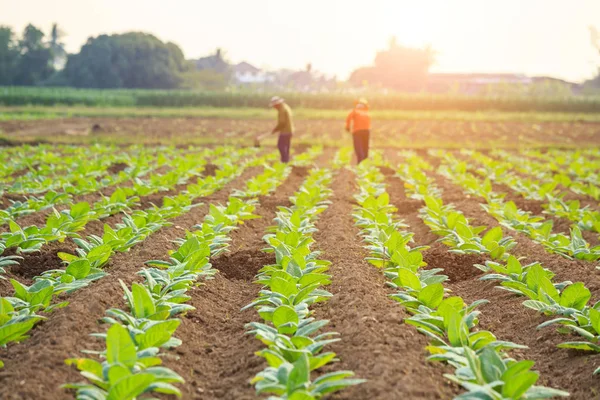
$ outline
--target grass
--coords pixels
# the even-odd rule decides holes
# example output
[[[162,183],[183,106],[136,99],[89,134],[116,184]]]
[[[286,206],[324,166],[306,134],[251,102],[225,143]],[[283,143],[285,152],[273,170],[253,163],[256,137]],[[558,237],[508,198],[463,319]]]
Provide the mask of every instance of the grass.
[[[185,118],[189,117],[210,118],[245,119],[273,119],[275,115],[273,110],[266,108],[227,108],[205,107],[162,108],[152,107],[112,107],[56,106],[22,106],[20,107],[0,107],[0,121],[21,120],[39,120],[76,117],[129,118],[143,117],[166,118]],[[528,122],[600,122],[600,113],[509,112],[481,111],[419,111],[397,110],[373,110],[371,114],[373,119],[384,120],[441,120],[464,121],[488,121],[492,122],[505,121]],[[295,118],[308,120],[315,119],[333,119],[344,120],[347,114],[348,110],[325,110],[302,108],[294,109]]]

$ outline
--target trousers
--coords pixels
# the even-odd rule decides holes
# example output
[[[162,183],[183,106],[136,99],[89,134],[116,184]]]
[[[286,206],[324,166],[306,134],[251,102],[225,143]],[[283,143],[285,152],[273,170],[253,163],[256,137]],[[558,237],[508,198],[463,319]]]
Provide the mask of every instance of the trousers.
[[[286,163],[290,162],[289,161],[289,157],[291,144],[291,140],[292,134],[290,133],[281,133],[279,136],[277,145],[280,153],[281,158],[281,162]]]
[[[367,158],[368,158],[369,146],[369,142],[370,130],[361,130],[353,133],[353,138],[354,148],[357,159],[358,164]]]

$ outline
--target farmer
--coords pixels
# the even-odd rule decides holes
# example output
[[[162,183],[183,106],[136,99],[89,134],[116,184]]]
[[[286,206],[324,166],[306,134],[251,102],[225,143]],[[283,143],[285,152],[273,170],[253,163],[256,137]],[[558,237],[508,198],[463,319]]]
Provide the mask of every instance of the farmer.
[[[278,111],[278,123],[272,131],[271,134],[279,133],[278,143],[278,147],[281,157],[281,162],[285,163],[289,162],[289,156],[291,143],[291,139],[293,131],[292,113],[290,107],[285,103],[284,99],[278,96],[274,96],[270,102],[270,106],[274,108]]]
[[[358,164],[368,157],[369,141],[371,122],[369,112],[368,103],[363,97],[356,102],[355,107],[348,115],[346,121],[346,131],[352,132],[354,148],[356,155]]]

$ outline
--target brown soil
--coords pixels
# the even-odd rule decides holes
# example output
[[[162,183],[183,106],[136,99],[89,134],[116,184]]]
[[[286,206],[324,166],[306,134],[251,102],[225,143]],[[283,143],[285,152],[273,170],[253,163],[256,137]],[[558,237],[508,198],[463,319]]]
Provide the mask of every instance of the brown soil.
[[[253,354],[264,347],[256,338],[245,334],[245,323],[261,320],[254,310],[239,311],[245,306],[250,303],[257,297],[260,287],[253,283],[255,275],[262,266],[273,263],[275,256],[259,251],[266,246],[262,239],[267,227],[271,225],[278,206],[289,206],[289,198],[298,188],[308,173],[307,169],[295,167],[286,181],[272,195],[261,198],[256,213],[262,218],[249,221],[233,232],[229,252],[211,261],[214,267],[220,271],[213,279],[190,293],[192,299],[189,303],[197,309],[186,315],[175,335],[183,341],[183,345],[171,353],[178,356],[177,360],[170,358],[164,364],[183,376],[187,383],[182,387],[184,398],[191,399],[256,399],[253,388],[248,381],[265,367],[264,360]]]
[[[237,119],[189,117],[167,118],[142,117],[136,118],[86,118],[81,117],[47,120],[17,121],[0,121],[0,129],[11,139],[18,141],[39,141],[47,138],[54,141],[85,141],[100,138],[107,141],[116,136],[121,141],[128,138],[131,142],[156,143],[184,143],[200,140],[218,143],[226,139],[253,139],[257,134],[270,130],[273,122],[269,119]],[[575,122],[535,122],[501,121],[497,122],[477,121],[424,120],[381,120],[377,122],[372,140],[374,146],[390,147],[390,145],[422,148],[446,146],[450,148],[463,147],[492,148],[539,145],[554,146],[597,146],[600,141],[599,123]],[[323,141],[348,141],[348,135],[340,129],[340,121],[335,119],[308,119],[296,118],[295,123],[298,139],[304,142]],[[101,126],[100,130],[93,130],[94,126]]]
[[[323,251],[322,257],[331,261],[332,285],[327,289],[334,295],[330,300],[315,307],[316,317],[331,320],[326,330],[339,332],[341,341],[330,346],[341,360],[323,371],[349,369],[369,381],[330,397],[334,399],[448,399],[462,391],[442,376],[452,368],[441,364],[427,362],[427,338],[402,321],[407,315],[399,304],[388,297],[392,292],[380,271],[365,261],[366,254],[351,216],[355,188],[353,174],[344,168],[335,176],[333,202],[318,220],[315,249]],[[259,319],[254,310],[238,311],[256,297],[260,288],[252,283],[258,268],[273,261],[273,255],[261,252],[265,230],[272,222],[277,206],[289,204],[289,197],[308,173],[305,168],[294,168],[291,176],[273,195],[262,198],[256,212],[263,218],[249,221],[233,232],[229,252],[210,261],[220,272],[211,280],[190,291],[191,301],[196,310],[185,315],[175,336],[183,340],[183,346],[167,352],[163,363],[185,377],[186,384],[179,385],[187,399],[253,399],[257,397],[248,381],[267,364],[253,353],[264,347],[259,341],[245,334],[244,324]],[[136,274],[148,259],[164,259],[174,246],[173,241],[202,220],[210,203],[225,203],[231,190],[239,187],[260,169],[252,168],[218,192],[202,200],[204,204],[173,220],[173,226],[162,229],[127,253],[116,254],[106,268],[111,275],[65,298],[71,305],[56,311],[34,329],[29,340],[0,349],[0,358],[7,364],[0,372],[0,399],[71,399],[73,395],[58,387],[61,383],[85,381],[74,368],[66,366],[63,359],[82,356],[81,349],[100,350],[101,340],[90,337],[90,333],[106,330],[98,322],[107,308],[124,306],[119,279],[129,284],[139,278]],[[402,184],[391,169],[383,169],[391,201],[398,209],[398,215],[414,234],[415,245],[431,246],[423,254],[429,268],[443,268],[450,279],[445,286],[469,302],[483,298],[491,302],[481,307],[480,327],[491,331],[500,339],[527,345],[529,349],[510,352],[514,358],[534,360],[541,375],[539,383],[569,391],[574,399],[599,398],[600,382],[591,374],[600,364],[600,355],[557,349],[556,344],[577,338],[558,334],[553,328],[535,329],[547,318],[521,305],[523,298],[495,288],[496,283],[479,281],[482,273],[472,265],[485,262],[485,257],[452,254],[417,216],[423,202],[407,198]],[[512,236],[519,242],[512,254],[526,257],[525,262],[539,261],[556,274],[556,280],[583,281],[592,292],[594,301],[600,300],[600,274],[594,263],[568,260],[545,249],[521,234],[503,228],[504,233]],[[42,252],[28,255],[21,267],[8,267],[6,276],[29,284],[32,277],[47,269],[60,267],[57,251],[74,251],[72,241],[47,245]],[[437,174],[432,174],[443,191],[444,202],[453,202],[475,225],[498,226],[498,222],[481,209],[481,199],[465,196],[460,188]],[[0,295],[13,293],[9,282],[0,279]],[[442,125],[431,124],[430,138],[443,132]],[[100,232],[101,225],[90,224],[85,233]],[[318,159],[318,164],[331,160],[330,151]],[[111,125],[102,124],[102,134],[111,134]],[[121,217],[112,217],[104,221],[114,225]],[[533,208],[540,206],[531,202],[522,206]],[[208,166],[205,175],[215,172]],[[41,373],[32,373],[32,365]],[[203,129],[211,124],[198,124]],[[40,216],[27,216],[33,221]]]
[[[215,176],[216,172],[219,168],[218,166],[214,164],[209,163],[205,165],[205,167],[203,175],[206,176]]]
[[[20,264],[9,267],[11,273],[17,276],[20,282],[26,284],[31,284],[33,278],[48,270],[60,268],[63,264],[62,260],[57,256],[59,252],[75,254],[76,245],[69,239],[62,243],[58,242],[51,242],[44,246],[43,251],[23,254],[20,255],[23,259]],[[8,249],[2,256],[16,255],[15,249]]]
[[[75,369],[65,365],[63,360],[73,357],[82,357],[80,351],[84,349],[98,349],[100,341],[89,336],[93,332],[103,331],[103,327],[97,325],[97,320],[104,316],[105,310],[111,307],[120,307],[124,305],[119,280],[129,283],[139,279],[135,273],[144,266],[145,261],[164,257],[168,250],[173,248],[173,240],[183,236],[186,230],[201,222],[209,206],[205,205],[193,209],[188,213],[173,220],[173,226],[160,230],[127,253],[119,253],[114,256],[107,268],[109,276],[95,283],[91,287],[80,290],[65,298],[70,302],[68,307],[54,311],[48,320],[38,325],[31,333],[31,338],[20,344],[11,344],[5,349],[0,349],[0,357],[6,364],[4,369],[0,370],[0,399],[63,399],[68,396],[58,385],[67,382],[77,382],[83,380]],[[205,203],[218,202],[224,203],[232,189],[241,187],[243,183],[258,172],[261,168],[251,168],[227,185],[220,191],[204,199]],[[31,365],[41,370],[53,372],[50,374],[31,374]]]
[[[333,202],[316,223],[319,230],[315,235],[318,249],[323,251],[322,257],[331,261],[330,273],[333,283],[328,289],[334,296],[317,309],[316,316],[332,321],[326,329],[340,333],[341,342],[331,344],[330,349],[337,354],[341,361],[332,366],[331,370],[349,369],[355,372],[357,377],[367,379],[366,383],[347,389],[332,397],[336,399],[428,399],[449,398],[458,391],[443,378],[442,373],[449,371],[441,365],[426,362],[426,338],[410,326],[402,324],[403,318],[407,317],[401,306],[388,297],[392,292],[385,284],[385,279],[379,270],[365,261],[366,253],[358,236],[358,229],[354,226],[351,213],[354,202],[352,196],[355,191],[353,174],[344,169],[336,176],[333,186],[334,191]]]

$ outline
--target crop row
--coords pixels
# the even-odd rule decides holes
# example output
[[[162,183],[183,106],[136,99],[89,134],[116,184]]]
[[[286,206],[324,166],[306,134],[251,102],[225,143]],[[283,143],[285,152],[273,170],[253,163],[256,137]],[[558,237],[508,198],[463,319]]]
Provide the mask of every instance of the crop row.
[[[566,326],[558,331],[564,333],[574,333],[582,337],[582,341],[571,341],[559,344],[558,347],[599,352],[600,328],[600,302],[591,303],[591,292],[582,281],[574,283],[570,281],[554,282],[554,273],[537,262],[523,265],[518,258],[508,253],[509,247],[502,257],[486,261],[485,265],[474,265],[478,268],[487,273],[481,280],[496,280],[501,281],[499,287],[529,299],[522,304],[545,315],[557,317],[540,324],[539,329],[554,324],[560,324]],[[464,170],[460,162],[446,154],[445,161],[449,164],[448,168],[441,167],[441,172],[453,182],[462,187],[466,194],[473,195],[487,199],[497,199],[502,198],[490,190],[485,184],[473,185],[475,177]],[[420,180],[416,182],[409,182],[410,187],[427,185],[431,186],[431,182]],[[497,228],[488,231],[487,236]],[[599,368],[593,373],[599,373]]]
[[[322,351],[327,345],[340,340],[335,332],[320,332],[330,321],[312,318],[311,305],[327,300],[332,294],[321,288],[331,283],[331,276],[327,274],[329,262],[318,258],[319,252],[311,249],[314,240],[311,235],[316,231],[314,223],[320,213],[324,211],[330,202],[332,173],[330,169],[313,169],[297,193],[291,199],[292,207],[279,207],[275,220],[276,225],[271,227],[264,239],[269,246],[265,251],[275,254],[275,264],[263,266],[256,277],[256,282],[263,287],[258,298],[244,308],[254,307],[264,322],[255,322],[247,325],[248,331],[263,343],[267,348],[256,353],[267,361],[268,366],[253,379],[257,393],[275,394],[270,399],[321,399],[326,395],[363,382],[361,379],[352,379],[353,371],[334,371],[312,378],[311,373],[335,361],[335,353]]]
[[[41,88],[37,87],[0,87],[0,104],[5,106],[44,105],[48,106],[59,105],[132,107],[148,106],[161,107],[264,107],[265,99],[272,95],[255,90],[214,92],[181,90],[113,89]],[[390,93],[372,92],[367,95],[374,108],[385,110],[443,110],[480,111],[484,110],[521,112],[526,111],[563,112],[597,112],[600,101],[597,96],[529,96],[516,94],[494,95],[411,93]],[[355,100],[354,92],[342,93],[312,93],[288,92],[286,98],[292,106],[297,107],[320,109],[344,109]]]
[[[122,283],[129,310],[109,309],[103,321],[110,325],[106,334],[95,335],[105,340],[105,350],[97,353],[102,362],[90,358],[70,359],[66,363],[76,365],[89,383],[68,384],[63,387],[77,389],[77,399],[111,399],[128,400],[149,392],[180,395],[180,391],[172,384],[183,383],[183,379],[173,371],[160,366],[160,349],[178,347],[182,342],[173,336],[181,322],[177,316],[195,308],[186,303],[192,298],[187,293],[198,279],[206,279],[218,272],[210,266],[209,258],[217,256],[227,250],[229,233],[246,220],[254,218],[253,212],[257,203],[257,197],[273,192],[289,175],[291,168],[282,164],[276,164],[273,169],[267,166],[264,173],[247,182],[245,189],[233,191],[226,206],[210,205],[210,210],[201,225],[196,226],[181,239],[177,241],[178,249],[170,254],[169,261],[153,260],[146,263],[151,267],[138,272],[144,279],[143,283],[133,283],[130,289]],[[311,156],[316,157],[320,152],[314,149]]]
[[[178,151],[171,149],[164,149],[158,156],[152,151],[142,151],[128,155],[127,166],[123,171],[113,175],[107,175],[98,179],[81,178],[77,180],[76,185],[66,184],[55,190],[47,190],[43,196],[28,196],[23,200],[9,200],[10,204],[6,209],[0,211],[0,222],[3,224],[20,217],[61,205],[73,205],[75,195],[82,195],[100,191],[101,189],[131,181],[131,186],[119,188],[125,194],[142,196],[150,194],[158,190],[166,190],[162,186],[174,185],[180,181],[180,175],[187,170],[183,167],[189,167],[195,157],[190,155],[183,157]],[[152,173],[157,169],[170,164],[181,157],[187,160],[184,164],[175,169],[165,173]],[[109,201],[106,197],[102,195],[102,201]],[[199,152],[196,157],[202,157],[203,152]]]
[[[124,150],[115,149],[110,146],[100,146],[96,145],[89,148],[80,147],[78,151],[68,155],[51,153],[51,157],[43,153],[37,158],[30,158],[19,172],[19,176],[5,177],[2,183],[2,191],[10,194],[23,195],[39,194],[52,190],[78,195],[92,192],[105,181],[109,184],[118,179],[119,174],[110,174],[110,166],[129,165],[135,165],[138,158],[157,157],[158,162],[167,159],[169,155],[174,156],[182,151],[171,148],[146,148],[138,146],[132,146]]]
[[[567,177],[555,175],[554,180],[525,178],[510,171],[514,164],[510,162],[498,161],[477,152],[465,152],[482,167],[476,169],[481,176],[488,176],[495,181],[506,185],[526,199],[544,201],[545,213],[560,217],[566,218],[576,223],[580,229],[600,232],[600,213],[588,207],[581,207],[578,200],[566,201],[562,198],[566,195],[559,192],[558,184],[573,187],[573,182],[577,183],[581,182],[571,180]],[[588,192],[580,194],[593,195],[600,190],[595,184],[587,184]]]
[[[597,201],[600,200],[600,186],[590,181],[590,176],[586,161],[578,158],[566,167],[549,160],[542,162],[521,154],[519,155],[501,150],[491,151],[491,154],[509,163],[519,172],[526,175],[534,177],[538,180],[553,186],[552,190],[556,189],[559,184],[568,189],[575,194],[587,196]],[[570,201],[569,204],[576,204],[579,209],[579,204],[574,201]],[[585,169],[581,168],[581,164],[586,165]]]
[[[475,309],[487,300],[480,300],[468,305],[460,296],[448,296],[443,284],[448,276],[438,274],[444,269],[424,269],[423,251],[427,248],[423,246],[411,248],[412,233],[404,230],[407,226],[393,217],[395,208],[390,204],[381,173],[374,166],[364,163],[357,170],[357,181],[361,192],[356,197],[358,204],[354,215],[370,254],[369,261],[383,271],[391,286],[399,292],[392,295],[412,316],[404,320],[431,339],[427,349],[431,353],[430,360],[446,362],[455,369],[454,374],[445,375],[468,391],[455,398],[460,399],[538,399],[569,395],[561,391],[535,385],[540,375],[532,370],[534,363],[529,360],[516,361],[507,355],[506,350],[523,347],[513,343],[499,340],[491,332],[477,329],[479,311]],[[422,190],[411,183],[406,183],[409,189]]]
[[[52,145],[27,145],[17,146],[10,148],[4,148],[0,156],[0,182],[5,183],[11,180],[11,175],[16,174],[28,173],[40,175],[46,174],[46,171],[62,172],[66,171],[80,160],[85,160],[91,153],[100,156],[108,156],[119,151],[115,146],[100,145],[96,144],[88,147]],[[138,146],[132,146],[131,149],[136,149]]]
[[[34,278],[34,284],[28,287],[12,279],[11,283],[15,289],[15,296],[2,298],[3,307],[0,311],[0,346],[4,346],[8,343],[22,341],[37,322],[44,318],[36,313],[40,311],[50,312],[53,308],[65,306],[66,302],[51,304],[58,295],[75,291],[106,275],[102,268],[115,252],[125,252],[160,228],[168,225],[170,219],[185,213],[198,204],[193,204],[194,199],[214,193],[241,173],[248,166],[262,164],[273,155],[269,155],[242,161],[236,165],[231,163],[232,158],[223,158],[219,163],[220,168],[215,175],[199,179],[197,183],[188,185],[187,190],[175,197],[166,198],[162,207],[154,207],[145,211],[137,211],[130,215],[123,216],[123,222],[114,229],[105,224],[103,237],[91,236],[87,240],[74,239],[78,246],[77,255],[58,253],[66,265],[66,269],[50,270]],[[273,177],[283,172],[284,168],[276,165],[275,169],[267,167],[263,174],[253,180],[259,189],[268,190]],[[249,150],[240,150],[240,155],[246,154]]]
[[[486,196],[487,205],[483,207],[488,213],[496,218],[503,226],[523,233],[536,242],[541,244],[550,252],[559,254],[567,258],[573,258],[582,260],[593,261],[600,259],[600,246],[591,246],[584,238],[578,226],[572,226],[570,234],[554,233],[552,229],[554,225],[552,220],[547,220],[539,216],[533,216],[529,213],[518,208],[514,202],[510,201],[505,202],[502,195],[494,195],[490,194]],[[493,161],[487,164],[489,157],[476,153],[471,155],[481,161],[483,168],[479,173],[486,176],[485,190],[492,192],[491,180],[511,185],[515,186],[519,185],[510,178],[510,174],[502,173],[497,175],[494,167],[490,165]],[[457,167],[467,172],[469,166],[465,163]],[[477,181],[473,181],[472,186]]]
[[[23,228],[14,221],[9,219],[9,231],[0,235],[0,250],[15,248],[17,254],[39,251],[48,242],[63,241],[68,237],[79,239],[78,232],[84,229],[89,222],[97,221],[118,213],[129,211],[139,203],[141,196],[145,196],[162,191],[173,189],[176,185],[183,184],[193,177],[198,176],[204,171],[205,159],[209,153],[206,149],[202,154],[191,154],[181,159],[173,170],[164,174],[151,174],[145,179],[135,178],[133,187],[118,187],[110,197],[102,196],[101,199],[92,204],[85,202],[73,204],[69,208],[59,212],[54,209],[47,219],[44,227],[32,226]],[[233,149],[224,147],[215,150],[209,154],[222,155]],[[232,160],[247,153],[248,151],[232,155]],[[146,211],[151,211],[157,207],[153,206]]]

